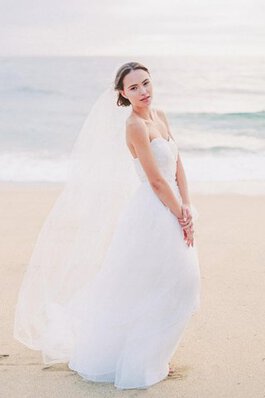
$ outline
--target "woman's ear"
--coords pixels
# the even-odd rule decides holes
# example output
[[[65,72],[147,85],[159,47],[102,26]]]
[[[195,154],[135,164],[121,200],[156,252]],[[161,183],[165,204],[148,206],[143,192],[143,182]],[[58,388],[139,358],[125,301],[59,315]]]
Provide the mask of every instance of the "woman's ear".
[[[124,90],[119,90],[120,93],[123,97],[127,99],[126,95],[124,94]]]

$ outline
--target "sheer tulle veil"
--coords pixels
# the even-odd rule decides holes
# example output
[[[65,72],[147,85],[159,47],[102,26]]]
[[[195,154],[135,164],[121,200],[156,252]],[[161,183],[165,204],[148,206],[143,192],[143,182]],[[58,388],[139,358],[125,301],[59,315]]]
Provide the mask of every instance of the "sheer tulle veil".
[[[75,328],[78,322],[79,313],[75,305],[82,289],[87,291],[91,282],[100,269],[118,219],[128,199],[137,187],[138,181],[126,143],[125,134],[125,121],[131,111],[131,107],[117,106],[117,93],[114,89],[114,78],[93,105],[79,133],[70,157],[67,179],[63,189],[57,198],[40,231],[20,288],[15,312],[14,337],[30,348],[42,351],[44,363],[68,362],[74,344]]]

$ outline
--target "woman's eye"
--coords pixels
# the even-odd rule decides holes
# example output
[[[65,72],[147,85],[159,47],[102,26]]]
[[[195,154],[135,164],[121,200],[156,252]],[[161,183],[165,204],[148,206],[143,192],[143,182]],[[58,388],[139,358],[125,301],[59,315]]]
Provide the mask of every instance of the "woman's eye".
[[[150,83],[148,82],[150,81],[148,81],[144,83],[145,85]]]

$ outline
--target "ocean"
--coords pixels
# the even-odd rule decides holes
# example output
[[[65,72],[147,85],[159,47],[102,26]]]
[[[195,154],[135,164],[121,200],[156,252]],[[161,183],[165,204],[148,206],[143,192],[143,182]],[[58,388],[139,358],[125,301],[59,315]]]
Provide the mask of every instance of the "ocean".
[[[0,57],[0,181],[39,182],[64,182],[67,174],[67,166],[71,149],[81,127],[95,99],[105,89],[114,73],[123,62],[138,61],[149,67],[154,87],[154,102],[166,112],[172,132],[177,142],[188,180],[193,187],[206,183],[223,183],[232,187],[239,183],[244,184],[253,183],[256,188],[263,187],[265,182],[265,57],[245,56],[224,57],[220,56],[212,57],[183,56],[175,57],[129,57],[93,56],[89,57]]]

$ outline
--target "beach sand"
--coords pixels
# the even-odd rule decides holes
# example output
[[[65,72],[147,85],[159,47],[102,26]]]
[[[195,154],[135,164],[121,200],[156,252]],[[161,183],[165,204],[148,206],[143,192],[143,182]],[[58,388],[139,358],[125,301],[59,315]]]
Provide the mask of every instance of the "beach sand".
[[[0,188],[1,241],[0,264],[1,275],[0,284],[1,316],[1,355],[5,354],[9,357],[0,357],[1,398],[82,397],[127,397],[188,398],[265,398],[265,287],[264,240],[265,206],[264,196],[250,196],[234,194],[207,195],[195,193],[191,195],[193,203],[199,212],[199,218],[196,222],[195,229],[201,272],[202,291],[200,311],[195,314],[188,325],[173,359],[174,363],[182,369],[183,378],[162,381],[146,390],[118,390],[111,384],[87,382],[82,379],[64,364],[58,364],[45,369],[39,351],[30,350],[13,338],[13,319],[18,290],[40,228],[63,185],[59,184],[17,184],[1,183]]]

